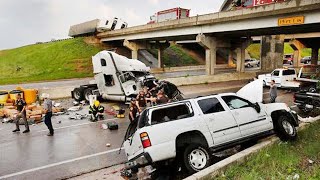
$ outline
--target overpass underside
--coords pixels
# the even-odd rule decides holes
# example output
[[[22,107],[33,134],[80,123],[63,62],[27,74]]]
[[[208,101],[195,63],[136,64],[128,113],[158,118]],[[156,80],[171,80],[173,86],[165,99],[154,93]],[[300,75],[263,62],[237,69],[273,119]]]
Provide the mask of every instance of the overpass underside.
[[[227,60],[226,63],[230,66],[235,64],[237,72],[245,72],[245,67],[246,49],[253,41],[251,37],[256,36],[262,36],[261,43],[261,70],[266,71],[283,66],[283,55],[285,35],[307,33],[320,32],[320,0],[292,0],[292,1],[247,9],[203,15],[190,18],[140,26],[125,29],[117,31],[112,31],[104,33],[98,35],[102,42],[111,43],[116,41],[121,43],[126,47],[132,51],[132,58],[138,59],[138,49],[145,49],[154,48],[158,49],[158,67],[163,67],[162,56],[163,50],[170,46],[170,43],[174,43],[178,41],[191,41],[200,45],[204,48],[205,52],[206,66],[206,73],[209,75],[215,74],[217,66],[217,60],[222,48]],[[316,59],[319,46],[318,40],[314,38],[308,40],[302,39],[290,39],[291,45],[295,51],[296,56],[295,61],[296,67],[299,63],[299,51],[304,47],[309,47],[313,49],[313,63],[316,64]]]

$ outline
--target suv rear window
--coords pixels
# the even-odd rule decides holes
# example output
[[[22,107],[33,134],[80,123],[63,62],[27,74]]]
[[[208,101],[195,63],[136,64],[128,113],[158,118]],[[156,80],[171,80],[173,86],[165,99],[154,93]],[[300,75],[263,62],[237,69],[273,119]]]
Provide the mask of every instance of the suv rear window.
[[[284,70],[283,73],[283,75],[295,75],[295,70]]]
[[[171,121],[176,120],[182,119],[193,116],[193,111],[192,113],[190,107],[188,107],[187,104],[178,104],[176,105],[171,106],[167,107],[164,107],[160,109],[157,109],[152,112],[151,121],[152,119],[151,124],[157,124]]]
[[[224,111],[224,109],[221,104],[217,98],[211,98],[207,99],[199,100],[198,103],[203,113],[206,114],[216,113],[219,112]]]

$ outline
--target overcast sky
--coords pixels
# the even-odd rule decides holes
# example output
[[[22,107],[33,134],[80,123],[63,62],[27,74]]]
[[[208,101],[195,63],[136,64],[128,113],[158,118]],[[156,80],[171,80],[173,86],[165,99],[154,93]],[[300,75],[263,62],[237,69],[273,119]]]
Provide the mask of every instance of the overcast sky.
[[[188,8],[191,9],[191,16],[208,13],[217,12],[222,4],[223,0],[0,0],[0,49],[5,49],[17,47],[41,41],[49,41],[54,38],[55,39],[63,38],[67,37],[70,25],[71,25],[98,18],[118,17],[128,22],[129,26],[145,24],[149,21],[149,16],[158,11],[171,8],[178,7]]]

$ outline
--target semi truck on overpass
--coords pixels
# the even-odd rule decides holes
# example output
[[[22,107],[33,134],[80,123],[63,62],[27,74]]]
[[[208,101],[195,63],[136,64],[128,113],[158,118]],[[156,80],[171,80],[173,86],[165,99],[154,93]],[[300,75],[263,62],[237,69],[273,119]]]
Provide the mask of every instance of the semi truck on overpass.
[[[67,34],[71,37],[77,37],[94,35],[97,33],[99,33],[114,30],[122,29],[127,27],[128,26],[127,22],[125,22],[122,20],[116,17],[112,19],[97,19],[85,22],[71,26],[69,30],[69,34]]]

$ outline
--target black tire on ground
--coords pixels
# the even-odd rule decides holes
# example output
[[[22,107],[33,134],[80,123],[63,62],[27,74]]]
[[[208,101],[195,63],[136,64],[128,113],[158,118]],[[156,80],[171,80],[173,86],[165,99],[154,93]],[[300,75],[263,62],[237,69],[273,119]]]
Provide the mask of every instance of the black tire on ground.
[[[76,101],[82,101],[84,97],[83,92],[84,91],[80,88],[75,88],[73,91],[73,96]]]
[[[87,88],[86,90],[85,88],[83,95],[84,93],[84,101],[85,99],[88,103],[89,101],[89,96],[94,94],[93,93],[94,88]]]
[[[276,130],[275,128],[276,133],[279,137],[281,140],[286,141],[292,141],[296,139],[297,137],[297,131],[292,121],[288,116],[284,115],[280,115],[276,122]]]
[[[210,165],[210,156],[209,152],[207,148],[199,144],[190,144],[184,151],[183,158],[186,169],[191,173],[195,173],[204,169]]]

